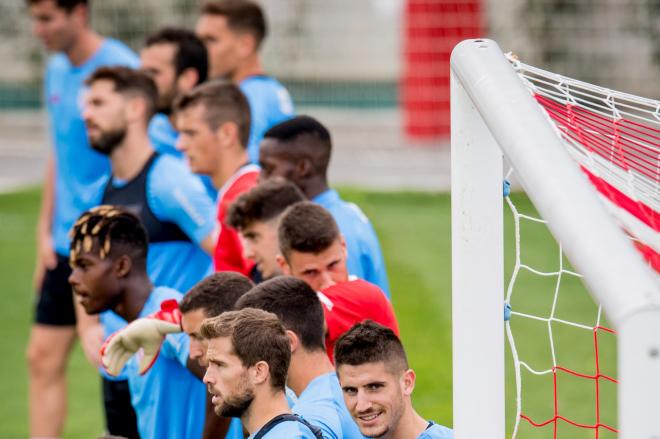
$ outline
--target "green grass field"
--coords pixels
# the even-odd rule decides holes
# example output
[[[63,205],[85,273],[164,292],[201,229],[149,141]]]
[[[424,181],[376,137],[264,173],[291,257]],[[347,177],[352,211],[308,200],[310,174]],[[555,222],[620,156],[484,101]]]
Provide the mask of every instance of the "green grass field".
[[[416,408],[423,416],[451,426],[452,415],[451,394],[451,308],[450,201],[448,195],[412,193],[378,193],[347,189],[343,191],[344,197],[359,204],[371,219],[377,229],[387,262],[394,303],[411,364],[419,376],[414,398]],[[0,195],[0,278],[2,286],[2,305],[0,309],[2,356],[0,363],[0,385],[5,395],[0,409],[4,422],[0,423],[0,438],[27,437],[27,374],[24,359],[24,349],[29,333],[34,295],[30,287],[34,254],[34,234],[39,195],[35,189],[13,194]],[[77,347],[69,366],[69,416],[64,437],[89,439],[102,432],[101,403],[97,374],[85,361]],[[559,381],[560,414],[582,423],[595,423],[594,382],[561,376]],[[589,332],[558,327],[553,329],[559,363],[586,373],[593,373],[593,343]],[[512,322],[522,360],[539,369],[550,368],[547,330],[542,322],[529,322],[514,318]],[[513,309],[545,315],[549,314],[555,280],[522,274],[515,288]],[[540,268],[556,269],[558,262],[557,247],[542,226],[523,227],[523,257],[526,262]],[[537,421],[552,418],[552,381],[546,376],[537,377],[523,373],[523,411]],[[577,281],[565,281],[557,308],[559,317],[593,324],[596,309]],[[601,384],[601,421],[613,423],[615,385]],[[614,342],[612,336],[602,336],[601,353],[604,372],[614,373]],[[552,438],[552,428],[532,429],[523,424],[518,438]],[[562,424],[559,437],[575,439],[596,437],[592,430],[568,429]],[[507,424],[510,429],[515,417],[514,399],[509,397]],[[522,211],[533,212],[530,203],[520,195],[516,203]],[[512,367],[508,367],[507,390],[513,395]],[[507,243],[512,244],[511,221],[507,214]],[[507,253],[508,278],[512,261],[510,244]],[[601,438],[615,437],[602,433]]]

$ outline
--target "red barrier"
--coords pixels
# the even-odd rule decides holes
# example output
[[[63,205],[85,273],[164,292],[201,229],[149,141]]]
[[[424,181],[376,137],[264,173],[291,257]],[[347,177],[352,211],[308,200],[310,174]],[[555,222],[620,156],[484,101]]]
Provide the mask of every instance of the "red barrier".
[[[484,35],[482,0],[407,0],[404,16],[405,23],[404,48],[404,65],[399,97],[403,108],[405,133],[413,140],[434,140],[448,135],[450,130],[449,77],[449,60],[452,49],[459,42],[468,38],[476,38]]]

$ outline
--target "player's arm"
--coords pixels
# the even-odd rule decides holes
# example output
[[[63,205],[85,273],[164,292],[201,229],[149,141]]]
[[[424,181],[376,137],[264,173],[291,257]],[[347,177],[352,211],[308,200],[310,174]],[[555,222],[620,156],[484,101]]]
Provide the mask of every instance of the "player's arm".
[[[178,225],[187,236],[209,254],[213,253],[216,244],[215,223],[215,206],[199,178],[191,173],[179,162],[164,157],[151,172],[149,184],[148,202],[154,213],[159,219],[172,222]],[[173,176],[177,178],[158,178],[157,174]]]
[[[53,155],[49,154],[44,173],[44,178],[41,202],[37,226],[37,256],[33,280],[33,285],[35,290],[39,290],[43,281],[43,277],[47,269],[54,269],[57,264],[56,255],[53,246],[51,230],[53,214],[55,193],[55,168]]]
[[[211,232],[209,235],[200,242],[200,247],[207,253],[212,255],[214,251],[217,240],[217,237],[215,233]]]

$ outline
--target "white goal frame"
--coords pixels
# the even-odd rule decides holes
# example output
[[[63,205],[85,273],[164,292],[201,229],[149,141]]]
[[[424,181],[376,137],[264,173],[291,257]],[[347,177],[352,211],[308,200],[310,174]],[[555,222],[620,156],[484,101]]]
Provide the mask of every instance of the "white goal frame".
[[[607,212],[593,188],[568,154],[548,119],[493,40],[464,40],[454,48],[451,58],[451,153],[453,376],[454,439],[505,438],[505,385],[503,219],[503,156],[513,166],[516,176],[572,264],[583,277],[583,282],[596,301],[600,303],[617,333],[618,353],[618,430],[621,439],[660,439],[660,286],[657,274],[651,270]]]

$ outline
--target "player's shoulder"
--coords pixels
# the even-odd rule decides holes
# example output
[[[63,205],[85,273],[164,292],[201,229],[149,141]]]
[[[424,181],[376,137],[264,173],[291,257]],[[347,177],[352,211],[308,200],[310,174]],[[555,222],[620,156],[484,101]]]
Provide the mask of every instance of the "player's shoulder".
[[[290,95],[286,87],[273,77],[265,75],[255,75],[242,80],[239,86],[241,90],[246,96],[251,105],[255,105],[256,101],[265,104],[262,107],[271,111],[276,108],[276,113],[282,116],[292,115],[294,111],[294,105]]]
[[[148,197],[156,202],[164,202],[168,199],[178,205],[184,199],[188,200],[194,198],[201,200],[208,199],[210,205],[214,205],[205,189],[198,175],[193,174],[182,160],[170,154],[158,154],[148,172],[147,179]]]
[[[176,290],[168,287],[162,286],[158,286],[152,291],[152,295],[159,307],[162,302],[168,300],[175,300],[179,301],[183,298],[183,294]]]
[[[359,296],[366,297],[375,297],[379,298],[385,296],[381,288],[378,286],[362,279],[355,279],[344,282],[338,283],[327,288],[322,291],[326,296],[331,297],[351,295],[353,297]]]
[[[70,61],[64,53],[55,53],[48,58],[46,66],[46,69],[49,74],[65,71],[70,69],[71,65]]]
[[[257,165],[249,164],[242,167],[228,180],[220,191],[223,200],[231,201],[246,191],[257,185],[260,172],[260,169]]]
[[[117,65],[126,65],[135,68],[139,66],[139,58],[134,51],[121,41],[111,38],[105,38],[99,51],[98,64]]]
[[[316,438],[310,429],[301,422],[290,420],[279,423],[263,436],[264,439],[276,438],[299,439],[314,439]]]
[[[267,75],[253,75],[246,78],[241,81],[239,86],[243,91],[264,90],[274,90],[285,89],[284,85],[275,78],[271,76]]]
[[[192,173],[183,160],[170,154],[165,154],[159,153],[149,171],[149,183],[156,187],[168,190],[178,187],[189,182],[193,182],[201,184],[199,177]]]
[[[446,427],[435,423],[431,423],[433,424],[429,427],[416,438],[419,439],[453,439],[453,431]]]

